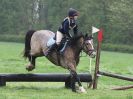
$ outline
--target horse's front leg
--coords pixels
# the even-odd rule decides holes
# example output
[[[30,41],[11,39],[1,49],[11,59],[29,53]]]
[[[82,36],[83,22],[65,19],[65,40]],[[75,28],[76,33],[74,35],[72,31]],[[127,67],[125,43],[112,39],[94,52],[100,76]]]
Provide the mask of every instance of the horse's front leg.
[[[71,70],[70,72],[71,76],[71,87],[73,92],[76,92],[76,88],[75,86],[76,80],[76,75],[77,77],[76,73],[77,75],[76,71]]]
[[[30,63],[26,68],[26,70],[31,71],[34,69],[35,69],[35,67],[36,57],[34,56],[29,56],[28,58]]]
[[[82,85],[80,81],[80,79],[77,74],[76,71],[71,71],[71,87],[73,92],[86,93],[86,91]],[[79,89],[80,90],[76,91],[75,83],[78,82],[79,88]]]
[[[84,93],[86,93],[86,91],[82,85],[80,81],[80,77],[77,76],[77,79],[79,87],[79,92]]]

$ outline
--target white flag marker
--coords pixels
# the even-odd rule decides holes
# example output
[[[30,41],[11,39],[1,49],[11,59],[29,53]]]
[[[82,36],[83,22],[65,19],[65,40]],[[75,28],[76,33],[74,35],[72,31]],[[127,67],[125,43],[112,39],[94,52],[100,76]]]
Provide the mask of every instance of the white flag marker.
[[[101,30],[93,26],[92,27],[92,34],[97,32]]]

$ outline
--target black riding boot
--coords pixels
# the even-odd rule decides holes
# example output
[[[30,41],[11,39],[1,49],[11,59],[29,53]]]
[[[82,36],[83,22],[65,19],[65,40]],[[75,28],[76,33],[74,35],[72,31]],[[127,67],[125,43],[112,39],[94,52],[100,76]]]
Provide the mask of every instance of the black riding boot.
[[[66,41],[63,47],[60,51],[60,54],[63,54],[68,44],[68,41]]]
[[[52,52],[57,45],[55,42],[48,50],[45,54],[46,57],[50,52]]]

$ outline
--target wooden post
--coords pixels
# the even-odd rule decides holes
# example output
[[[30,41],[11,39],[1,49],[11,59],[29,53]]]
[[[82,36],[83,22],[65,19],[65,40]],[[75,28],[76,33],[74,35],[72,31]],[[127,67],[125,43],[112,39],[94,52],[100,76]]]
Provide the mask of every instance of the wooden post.
[[[97,89],[98,77],[99,68],[100,58],[101,47],[101,43],[103,39],[103,30],[100,30],[98,33],[98,39],[97,50],[96,59],[95,70],[93,82],[93,89]]]
[[[99,68],[100,54],[101,48],[101,44],[102,43],[98,42],[97,49],[97,53],[95,66],[95,70],[93,84],[93,89],[97,89],[98,77]]]

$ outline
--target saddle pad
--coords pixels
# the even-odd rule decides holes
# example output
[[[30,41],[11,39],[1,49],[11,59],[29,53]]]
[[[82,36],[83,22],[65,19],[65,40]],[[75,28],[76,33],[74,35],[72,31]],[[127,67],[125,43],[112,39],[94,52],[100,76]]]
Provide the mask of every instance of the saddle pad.
[[[48,40],[47,44],[47,48],[48,47],[52,46],[55,42],[54,38],[52,37]]]

